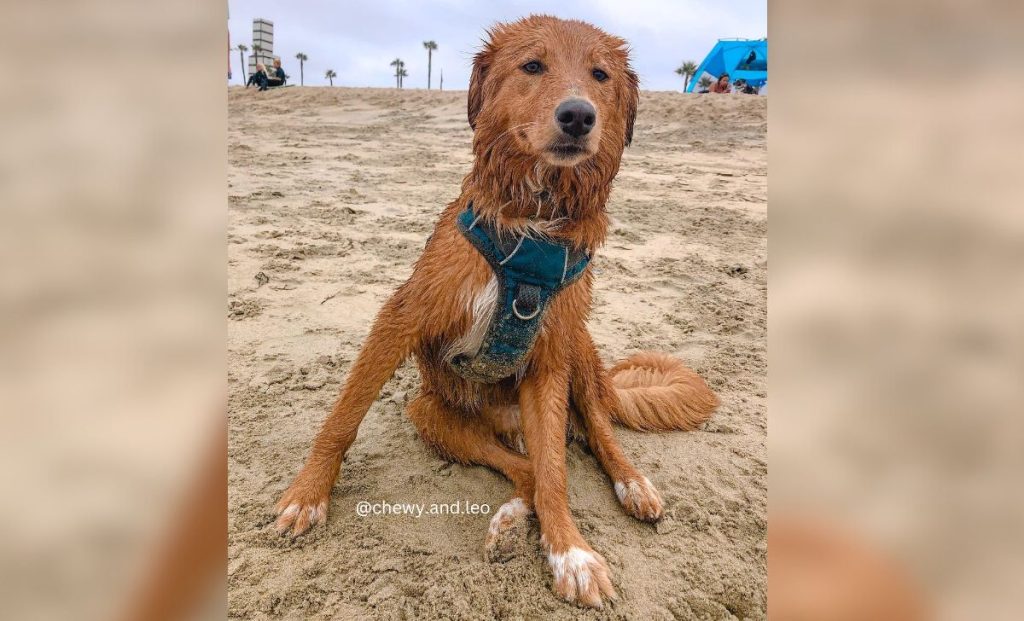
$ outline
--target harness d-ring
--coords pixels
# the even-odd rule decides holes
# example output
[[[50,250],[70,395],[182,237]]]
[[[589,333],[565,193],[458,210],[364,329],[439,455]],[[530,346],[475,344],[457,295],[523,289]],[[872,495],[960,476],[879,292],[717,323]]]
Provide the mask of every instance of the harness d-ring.
[[[512,308],[513,314],[519,319],[524,321],[528,321],[536,317],[539,313],[541,309],[541,305],[539,303],[534,309],[533,313],[527,316],[522,315],[518,310],[517,305],[517,300],[513,298]]]

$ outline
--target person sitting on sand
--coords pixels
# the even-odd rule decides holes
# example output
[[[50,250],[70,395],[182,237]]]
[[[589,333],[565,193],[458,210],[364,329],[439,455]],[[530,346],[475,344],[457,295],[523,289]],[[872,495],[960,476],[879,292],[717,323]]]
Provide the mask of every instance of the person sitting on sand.
[[[257,86],[259,91],[265,91],[268,87],[268,78],[265,66],[261,63],[257,63],[256,70],[250,77],[246,85],[246,89],[251,85]]]
[[[731,88],[728,73],[724,73],[719,78],[709,89],[709,93],[731,93]]]
[[[268,75],[267,79],[269,87],[283,86],[285,85],[287,77],[281,65],[281,61],[278,57],[273,60],[274,70]]]

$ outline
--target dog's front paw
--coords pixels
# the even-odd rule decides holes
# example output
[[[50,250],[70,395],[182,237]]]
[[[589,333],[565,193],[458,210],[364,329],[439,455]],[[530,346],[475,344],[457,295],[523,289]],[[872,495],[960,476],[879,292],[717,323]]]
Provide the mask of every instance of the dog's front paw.
[[[548,552],[548,561],[554,576],[554,591],[565,600],[581,605],[601,609],[603,605],[602,598],[614,599],[618,598],[611,583],[609,570],[604,559],[594,551],[577,547],[571,547],[562,553]]]
[[[495,514],[490,523],[486,540],[484,554],[486,560],[493,562],[505,560],[509,557],[516,541],[516,534],[526,528],[528,516],[533,512],[522,498],[516,497],[502,505]]]
[[[300,485],[297,480],[285,493],[276,505],[275,509],[278,515],[275,525],[276,531],[281,535],[288,533],[293,537],[299,536],[317,524],[325,521],[328,509],[328,495],[312,492]]]
[[[639,520],[654,522],[661,519],[663,511],[663,502],[657,490],[645,476],[638,479],[634,479],[622,482],[615,482],[614,486],[615,492],[621,504],[625,510]]]

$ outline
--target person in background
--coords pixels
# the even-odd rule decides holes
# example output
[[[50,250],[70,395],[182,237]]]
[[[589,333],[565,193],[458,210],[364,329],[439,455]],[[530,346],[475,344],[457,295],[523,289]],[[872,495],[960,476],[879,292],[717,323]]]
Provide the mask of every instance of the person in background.
[[[268,78],[265,66],[261,63],[257,63],[256,70],[250,77],[246,85],[246,89],[251,85],[257,86],[259,91],[265,91],[268,87]]]
[[[284,86],[287,78],[286,74],[281,66],[281,62],[279,58],[275,58],[273,61],[274,68],[272,72],[267,76],[268,86]]]
[[[728,73],[724,73],[719,78],[709,89],[709,93],[731,93],[731,88]]]
[[[754,95],[758,94],[758,89],[747,82],[741,79],[734,85],[737,93],[749,94]]]
[[[741,78],[736,81],[733,85],[734,92],[738,93],[747,94],[757,94],[757,89],[749,84],[746,80]]]

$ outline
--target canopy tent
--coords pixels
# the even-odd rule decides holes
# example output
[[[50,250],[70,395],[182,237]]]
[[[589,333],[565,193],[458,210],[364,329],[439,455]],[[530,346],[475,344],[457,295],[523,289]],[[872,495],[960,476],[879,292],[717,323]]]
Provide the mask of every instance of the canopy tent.
[[[706,73],[716,80],[724,73],[729,73],[731,82],[742,79],[752,86],[761,87],[767,80],[767,58],[768,54],[767,39],[752,40],[748,39],[720,39],[701,63],[686,89],[686,92],[692,92],[702,76]]]

